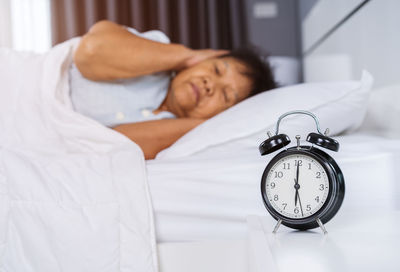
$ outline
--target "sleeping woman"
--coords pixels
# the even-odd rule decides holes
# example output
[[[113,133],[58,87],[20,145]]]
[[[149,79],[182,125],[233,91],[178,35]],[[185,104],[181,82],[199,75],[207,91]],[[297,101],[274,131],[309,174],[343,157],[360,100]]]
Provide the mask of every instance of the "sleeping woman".
[[[146,159],[154,158],[158,152],[168,147],[183,135],[207,119],[219,113],[252,95],[274,88],[275,84],[269,66],[253,53],[245,50],[231,51],[206,49],[202,50],[193,50],[179,44],[170,44],[166,36],[156,30],[142,34],[108,21],[99,21],[82,38],[74,55],[74,63],[70,69],[71,98],[75,110],[121,133],[139,145],[143,151]]]

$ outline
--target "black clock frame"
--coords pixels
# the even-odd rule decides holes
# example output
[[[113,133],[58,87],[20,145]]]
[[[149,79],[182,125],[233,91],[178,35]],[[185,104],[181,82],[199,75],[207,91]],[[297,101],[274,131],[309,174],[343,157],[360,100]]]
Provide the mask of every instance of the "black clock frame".
[[[292,147],[278,153],[268,164],[263,173],[261,180],[261,192],[264,204],[266,208],[273,218],[277,220],[281,219],[283,225],[295,229],[303,230],[312,229],[318,227],[317,219],[319,218],[322,222],[324,224],[333,218],[340,208],[344,199],[345,191],[345,186],[343,173],[333,158],[323,151],[313,146],[300,146],[300,150],[296,147]],[[307,217],[295,219],[287,217],[281,214],[274,209],[268,199],[265,186],[267,176],[273,165],[281,159],[290,155],[305,155],[311,157],[320,163],[327,173],[329,184],[329,190],[326,202],[323,205],[316,213]]]

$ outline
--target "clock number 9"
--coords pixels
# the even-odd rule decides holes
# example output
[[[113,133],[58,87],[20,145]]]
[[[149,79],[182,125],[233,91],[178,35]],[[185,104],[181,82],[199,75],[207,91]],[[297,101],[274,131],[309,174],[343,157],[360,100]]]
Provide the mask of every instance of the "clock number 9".
[[[274,189],[276,185],[273,181],[270,185],[272,190],[273,189]]]

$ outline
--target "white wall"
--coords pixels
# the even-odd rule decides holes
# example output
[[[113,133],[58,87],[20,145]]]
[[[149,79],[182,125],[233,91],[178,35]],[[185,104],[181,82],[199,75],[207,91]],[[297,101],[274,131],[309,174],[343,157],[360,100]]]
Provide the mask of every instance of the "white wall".
[[[303,32],[302,41],[302,49],[303,53],[309,50],[311,47],[343,18],[359,5],[363,0],[321,0],[316,2],[313,6],[311,10],[303,20],[302,23]]]
[[[370,1],[364,6],[319,46],[304,58],[304,78],[306,82],[326,80],[336,80],[359,79],[362,70],[367,69],[375,78],[375,88],[400,84],[399,68],[400,62],[400,1],[396,0],[385,0],[383,1]],[[309,39],[320,30],[322,25],[326,25],[326,22],[322,23],[325,18],[333,18],[336,12],[336,18],[340,18],[344,13],[339,4],[337,9],[331,3],[331,8],[325,10],[320,8],[318,13],[314,11],[314,15],[318,14],[319,20],[305,20],[303,24],[303,35]],[[326,2],[333,2],[328,0],[321,0],[314,8],[321,7],[321,3]],[[339,1],[333,1],[336,3],[342,2],[347,0],[341,0]],[[321,27],[315,27],[318,23]]]

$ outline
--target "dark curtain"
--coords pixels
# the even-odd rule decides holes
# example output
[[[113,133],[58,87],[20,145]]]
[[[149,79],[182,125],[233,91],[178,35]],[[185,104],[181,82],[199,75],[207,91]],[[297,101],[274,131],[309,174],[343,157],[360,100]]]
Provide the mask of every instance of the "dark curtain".
[[[158,29],[166,33],[174,43],[180,43],[195,49],[201,48],[232,49],[242,46],[246,43],[245,26],[245,16],[243,0],[51,0],[52,28],[52,39],[53,45],[73,37],[82,35],[87,32],[91,25],[100,20],[107,19],[123,25],[130,26],[142,32],[149,30]]]

